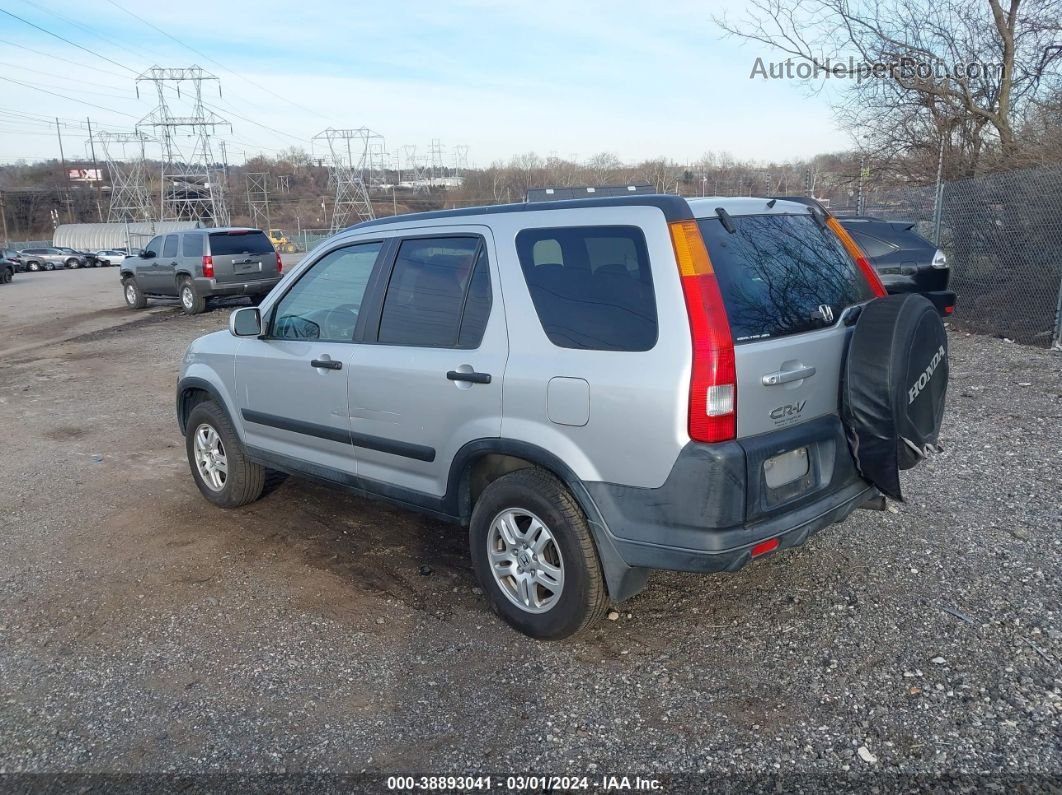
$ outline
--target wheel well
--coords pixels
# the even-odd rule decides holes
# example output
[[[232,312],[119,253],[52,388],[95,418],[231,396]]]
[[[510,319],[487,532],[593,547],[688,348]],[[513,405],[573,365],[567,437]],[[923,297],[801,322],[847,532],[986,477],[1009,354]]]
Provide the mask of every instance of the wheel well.
[[[511,472],[540,465],[518,456],[499,453],[486,453],[473,460],[467,467],[461,482],[462,483],[459,508],[462,518],[467,520],[471,515],[472,509],[485,488],[496,479]]]
[[[194,408],[201,403],[209,401],[213,398],[209,392],[203,389],[195,387],[189,387],[182,391],[180,407],[181,414],[180,419],[182,429],[186,428],[188,419]]]

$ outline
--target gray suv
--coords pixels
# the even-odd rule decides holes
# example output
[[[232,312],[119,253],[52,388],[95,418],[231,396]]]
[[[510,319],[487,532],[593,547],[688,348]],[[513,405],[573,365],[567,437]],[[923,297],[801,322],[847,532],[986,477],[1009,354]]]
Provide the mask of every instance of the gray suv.
[[[271,477],[291,473],[467,526],[474,568],[492,606],[511,626],[535,638],[563,638],[591,626],[615,602],[641,591],[651,570],[732,571],[763,555],[798,544],[861,507],[883,508],[885,493],[900,498],[898,471],[916,464],[937,441],[947,377],[946,336],[932,304],[916,295],[887,297],[871,266],[834,221],[801,204],[757,198],[685,199],[675,196],[644,195],[464,209],[393,217],[359,224],[318,245],[260,305],[233,311],[227,329],[196,339],[186,353],[177,388],[177,414],[193,478],[206,499],[232,509],[261,498]]]
[[[199,229],[155,236],[138,255],[126,257],[120,264],[120,276],[126,303],[132,308],[145,308],[148,298],[178,298],[184,311],[189,314],[198,314],[205,310],[208,298],[220,296],[248,296],[257,305],[280,280],[283,272],[282,259],[262,230],[243,228],[224,228],[219,229]]]
[[[69,268],[75,269],[86,265],[87,261],[84,256],[72,251],[51,247],[31,248],[20,250],[19,255],[27,270],[35,272],[40,271],[50,271],[58,269]]]

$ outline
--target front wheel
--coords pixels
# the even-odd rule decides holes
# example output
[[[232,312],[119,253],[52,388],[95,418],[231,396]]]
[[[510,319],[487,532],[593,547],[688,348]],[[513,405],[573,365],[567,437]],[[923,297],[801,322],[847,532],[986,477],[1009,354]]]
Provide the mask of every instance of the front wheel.
[[[123,292],[126,303],[130,308],[137,309],[142,309],[146,307],[147,303],[146,297],[134,278],[128,277],[123,282]]]
[[[190,279],[186,279],[181,282],[179,290],[179,295],[182,308],[186,314],[193,315],[201,313],[205,310],[206,304],[206,298],[197,294],[193,285]]]
[[[70,258],[65,262],[65,266],[71,269],[76,269],[82,266],[78,259]]]
[[[225,412],[214,402],[206,401],[194,406],[188,420],[186,434],[186,452],[193,477],[203,496],[216,505],[225,508],[236,508],[260,499],[266,487],[266,469],[248,460],[234,428]]]
[[[469,534],[473,566],[494,610],[512,627],[533,638],[552,640],[569,637],[590,628],[602,618],[609,603],[601,566],[585,516],[569,491],[553,476],[539,468],[527,468],[499,477],[483,491],[472,513]]]

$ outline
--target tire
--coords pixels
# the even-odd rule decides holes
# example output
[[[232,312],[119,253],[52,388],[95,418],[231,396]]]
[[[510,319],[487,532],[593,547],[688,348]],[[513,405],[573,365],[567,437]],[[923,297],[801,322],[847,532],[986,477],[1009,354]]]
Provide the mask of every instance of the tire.
[[[572,495],[554,476],[539,468],[526,468],[503,476],[490,483],[477,500],[471,517],[469,536],[473,567],[494,611],[513,628],[533,638],[545,640],[558,640],[584,632],[602,619],[609,603],[601,566],[586,519]],[[498,562],[508,558],[506,570],[514,574],[496,575],[491,550],[498,555]],[[560,593],[542,586],[544,582],[556,583],[559,569]],[[502,529],[507,525],[514,544],[507,543]],[[521,591],[519,581],[530,583],[532,591]],[[543,546],[535,553],[535,539]],[[542,529],[551,538],[543,539]],[[543,527],[536,530],[535,520]],[[516,533],[511,529],[515,519]],[[544,578],[534,583],[533,577]]]
[[[48,262],[46,262],[43,267],[44,269],[45,270],[50,272],[55,270],[56,266],[52,263]]]
[[[77,269],[81,267],[81,263],[76,258],[71,258],[66,260],[64,264],[68,268],[73,269]]]
[[[31,272],[39,272],[41,269],[41,264],[35,261],[31,261],[26,264],[27,269]]]
[[[144,309],[147,304],[147,299],[134,277],[128,277],[122,280],[124,297],[128,306],[133,309]]]
[[[247,459],[237,434],[225,412],[214,401],[206,401],[194,406],[188,419],[186,435],[186,452],[193,478],[204,497],[214,504],[224,508],[237,508],[255,501],[262,496],[266,486],[267,472],[265,468],[251,462]],[[224,463],[224,474],[218,471],[218,463]]]
[[[186,314],[191,315],[201,314],[206,309],[206,298],[197,294],[191,279],[184,278],[180,283],[179,290],[179,297],[182,308]]]

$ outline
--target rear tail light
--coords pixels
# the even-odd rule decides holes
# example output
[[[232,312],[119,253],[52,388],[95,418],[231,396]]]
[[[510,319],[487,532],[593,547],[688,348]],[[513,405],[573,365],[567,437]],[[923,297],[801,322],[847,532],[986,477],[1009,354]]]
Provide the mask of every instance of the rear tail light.
[[[944,252],[939,249],[937,249],[931,263],[933,268],[944,269],[949,267]]]
[[[826,222],[828,226],[838,238],[850,256],[854,259],[870,286],[876,297],[883,297],[887,295],[885,288],[879,276],[862,250],[835,217],[830,216]]]
[[[214,278],[215,274],[214,267],[211,255],[204,255],[202,261],[202,266],[203,276],[207,278]]]
[[[954,305],[944,306],[944,314],[949,315],[953,314],[955,309]]]
[[[276,261],[277,273],[283,273],[283,264],[281,256],[278,251],[276,254]]]
[[[669,227],[689,317],[693,354],[690,388],[688,430],[690,438],[696,441],[711,443],[733,439],[736,435],[736,378],[734,349],[729,322],[715,273],[697,223],[693,219],[671,223]]]

